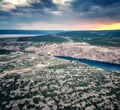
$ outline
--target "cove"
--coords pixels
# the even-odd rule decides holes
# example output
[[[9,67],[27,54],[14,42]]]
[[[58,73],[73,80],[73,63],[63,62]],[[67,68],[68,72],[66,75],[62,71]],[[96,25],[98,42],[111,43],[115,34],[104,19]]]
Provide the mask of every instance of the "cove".
[[[77,58],[66,56],[55,56],[55,57],[67,60],[78,61],[89,65],[92,66],[106,70],[113,71],[120,72],[120,65],[119,64],[115,64],[111,63],[98,61],[94,60],[85,59]]]

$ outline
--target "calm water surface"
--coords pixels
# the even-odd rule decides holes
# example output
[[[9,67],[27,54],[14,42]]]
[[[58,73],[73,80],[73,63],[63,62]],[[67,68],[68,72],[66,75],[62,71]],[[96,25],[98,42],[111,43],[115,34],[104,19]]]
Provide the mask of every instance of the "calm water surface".
[[[119,64],[115,64],[111,63],[98,61],[85,59],[76,58],[65,56],[55,56],[58,58],[69,60],[78,61],[89,65],[92,66],[106,70],[113,71],[115,71],[120,72],[120,65]]]

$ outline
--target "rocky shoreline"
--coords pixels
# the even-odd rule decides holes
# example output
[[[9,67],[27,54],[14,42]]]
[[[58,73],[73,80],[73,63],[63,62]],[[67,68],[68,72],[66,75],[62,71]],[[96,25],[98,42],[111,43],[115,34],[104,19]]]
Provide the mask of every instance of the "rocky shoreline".
[[[120,64],[120,49],[115,47],[108,48],[108,47],[95,46],[87,44],[81,43],[66,43],[58,44],[55,43],[51,44],[45,44],[39,47],[34,46],[30,46],[24,50],[26,50],[26,51],[43,52],[49,54],[53,56],[69,56],[79,58],[94,60],[107,62],[111,63]]]
[[[0,49],[14,50],[17,51],[24,51],[28,52],[43,53],[48,54],[52,56],[68,56],[78,58],[94,60],[98,61],[102,61],[116,64],[120,64],[120,49],[117,47],[108,47],[98,46],[94,46],[84,42],[78,43],[73,42],[59,43],[51,43],[39,42],[35,43],[31,42],[23,42],[11,41],[7,42],[7,41],[2,42],[1,40],[0,45]]]

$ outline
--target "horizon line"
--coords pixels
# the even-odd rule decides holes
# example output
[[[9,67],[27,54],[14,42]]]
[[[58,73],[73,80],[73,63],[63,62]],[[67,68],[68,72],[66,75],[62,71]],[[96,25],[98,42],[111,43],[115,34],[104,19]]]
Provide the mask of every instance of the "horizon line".
[[[99,30],[93,29],[94,30],[90,29],[92,30],[80,30],[76,29],[76,30],[75,29],[71,30],[68,30],[64,29],[66,30],[62,30],[56,29],[57,30],[53,29],[54,30],[50,29],[0,29],[0,31],[4,30],[2,31],[7,30],[11,30],[9,31],[16,30],[16,31],[19,30],[28,31],[120,31],[120,29],[110,29],[106,30],[108,29],[102,30],[103,29]]]

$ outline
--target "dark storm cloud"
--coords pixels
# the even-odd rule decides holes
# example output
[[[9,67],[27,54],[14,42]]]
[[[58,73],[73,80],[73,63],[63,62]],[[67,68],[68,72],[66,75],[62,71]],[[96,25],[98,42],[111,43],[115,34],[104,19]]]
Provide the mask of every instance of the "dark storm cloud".
[[[119,3],[120,1],[120,0],[92,0],[90,1],[97,5],[104,6],[102,7],[113,5],[115,3]]]
[[[20,24],[27,24],[25,25],[32,24],[36,24],[40,22],[41,24],[44,23],[47,25],[47,23],[56,25],[57,24],[67,25],[71,23],[76,24],[74,25],[81,23],[91,23],[92,25],[92,21],[96,23],[96,21],[100,23],[98,24],[104,23],[102,24],[113,22],[120,22],[120,13],[119,15],[120,7],[120,0],[0,0],[0,26],[5,27],[15,27]]]
[[[0,3],[0,11],[3,13],[0,13],[0,16],[6,16],[6,13],[7,11],[8,15],[12,13],[12,14],[15,13],[19,13],[21,12],[23,14],[30,13],[28,14],[32,13],[31,14],[37,13],[41,14],[45,13],[45,10],[46,8],[50,10],[57,10],[57,6],[54,4],[53,4],[52,0],[23,0],[26,1],[20,4],[18,3],[19,4],[14,4],[14,0],[13,3],[9,2],[9,0],[8,1],[7,3],[5,0],[1,0]]]
[[[40,0],[40,3],[34,3],[33,2],[32,7],[37,9],[46,8],[56,8],[56,6],[57,5],[53,4],[52,0]]]
[[[73,16],[80,17],[81,19],[81,17],[89,19],[89,18],[102,17],[109,17],[117,19],[119,19],[120,15],[118,12],[120,11],[120,0],[70,0],[72,1],[70,6],[65,9],[69,10],[69,12],[72,11],[74,12],[73,15]],[[31,14],[29,15],[39,14],[40,15],[49,14],[51,13],[47,13],[46,9],[52,11],[59,11],[59,7],[56,3],[55,5],[52,0],[26,0],[26,6],[24,3],[20,5],[16,5],[12,4],[9,2],[4,2],[7,0],[0,0],[0,16],[9,16],[10,14],[14,15],[16,14],[21,15]],[[65,15],[65,11],[66,10],[62,10]],[[67,14],[69,14],[70,13],[66,13]]]
[[[52,17],[51,13],[47,13],[49,12],[45,10],[47,10],[51,11],[58,10],[58,9],[57,5],[52,2],[52,0],[23,0],[26,1],[20,4],[13,4],[15,3],[11,4],[13,3],[8,1],[10,0],[7,1],[9,2],[5,2],[5,0],[1,0],[0,3],[0,16],[1,20],[0,21],[1,22],[5,22],[7,19],[8,23],[9,21],[10,23],[12,18],[12,21],[17,22],[23,22],[21,23],[27,22],[42,21],[48,22],[48,20],[53,19],[50,17]],[[4,17],[6,17],[6,19],[2,19]],[[11,19],[8,19],[9,18]]]
[[[120,20],[120,13],[119,15],[120,7],[120,0],[76,0],[72,2],[71,5],[71,9],[72,9],[75,14],[76,12],[77,17],[89,19],[101,18],[102,19],[107,18],[113,20],[118,20],[116,21]]]
[[[91,7],[96,6],[100,6],[101,8],[104,7],[102,8],[109,7],[114,7],[117,3],[119,7],[120,1],[120,0],[73,0],[73,2],[71,4],[71,8],[74,10],[79,12],[84,11],[82,12],[86,11],[90,11],[91,9]]]

